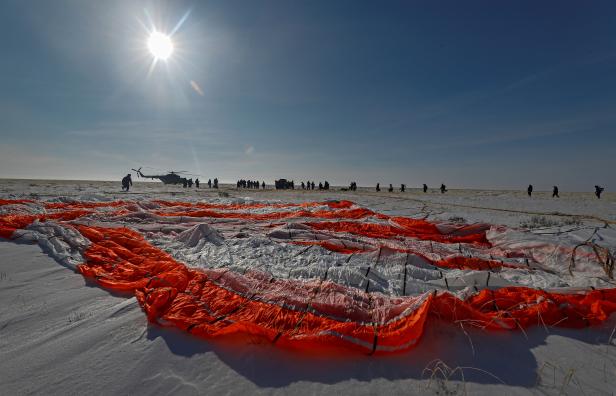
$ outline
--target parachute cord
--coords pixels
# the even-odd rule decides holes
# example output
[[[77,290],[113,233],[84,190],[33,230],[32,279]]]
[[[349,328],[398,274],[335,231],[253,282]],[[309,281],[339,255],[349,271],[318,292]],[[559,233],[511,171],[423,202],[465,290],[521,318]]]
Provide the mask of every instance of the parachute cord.
[[[402,295],[405,296],[406,294],[406,293],[407,273],[409,257],[409,253],[407,252],[404,268],[403,287]]]
[[[368,355],[370,356],[374,354],[376,352],[378,340],[378,329],[376,325],[377,324],[373,324],[374,328],[374,337],[372,349],[370,353]]]
[[[615,261],[614,257],[608,248],[603,247],[595,243],[588,240],[577,245],[573,249],[571,257],[571,261],[569,267],[569,272],[572,277],[573,275],[573,270],[575,266],[575,254],[577,249],[582,246],[588,246],[592,248],[595,255],[597,259],[601,265],[605,273],[610,279],[614,279],[613,274],[614,267]],[[602,251],[605,255],[605,259],[601,256],[600,251]]]

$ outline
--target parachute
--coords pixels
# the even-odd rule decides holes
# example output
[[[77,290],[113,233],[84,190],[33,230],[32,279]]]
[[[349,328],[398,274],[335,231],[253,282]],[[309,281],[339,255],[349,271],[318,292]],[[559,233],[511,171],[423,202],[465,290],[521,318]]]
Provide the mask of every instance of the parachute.
[[[371,355],[409,350],[419,342],[430,317],[454,323],[462,322],[490,330],[514,330],[536,325],[578,327],[595,325],[607,320],[616,309],[616,289],[610,287],[612,273],[599,254],[572,241],[532,235],[517,230],[483,224],[463,225],[431,222],[427,220],[381,214],[347,201],[296,203],[240,202],[180,202],[153,200],[96,202],[48,202],[29,200],[0,200],[0,238],[39,243],[47,254],[105,288],[134,294],[150,322],[179,328],[191,334],[210,339],[233,335],[237,338],[258,336],[278,346],[309,351],[334,349],[357,350]],[[576,254],[576,266],[572,268],[567,257]]]

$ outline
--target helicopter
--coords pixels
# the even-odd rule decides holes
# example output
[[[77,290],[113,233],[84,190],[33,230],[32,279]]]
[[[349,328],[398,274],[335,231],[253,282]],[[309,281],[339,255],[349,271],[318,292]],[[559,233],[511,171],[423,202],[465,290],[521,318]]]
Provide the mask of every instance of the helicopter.
[[[170,171],[164,175],[144,175],[141,171],[141,167],[138,169],[131,169],[136,172],[139,177],[145,178],[158,179],[165,184],[182,184],[186,181],[185,177],[179,175],[187,171]]]

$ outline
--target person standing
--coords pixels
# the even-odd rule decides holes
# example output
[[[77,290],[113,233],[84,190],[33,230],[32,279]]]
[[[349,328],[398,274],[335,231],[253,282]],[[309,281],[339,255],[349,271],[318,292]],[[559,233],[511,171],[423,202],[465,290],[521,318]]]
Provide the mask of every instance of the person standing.
[[[441,184],[440,190],[443,195],[447,190],[445,185],[443,184]]]
[[[380,192],[380,183],[377,183],[376,188],[376,192]]]
[[[208,188],[212,188],[212,182],[210,178],[208,181]]]
[[[218,189],[218,180],[219,179],[215,178],[213,184],[213,188]]]
[[[124,190],[128,192],[130,187],[131,185],[132,187],[132,179],[130,174],[128,174],[122,179],[121,184],[122,182],[122,188],[123,192]]]
[[[557,186],[553,186],[553,193],[552,197],[554,198],[555,197],[559,198],[559,190]]]
[[[401,190],[401,192],[405,192],[405,184],[401,184],[400,192]]]
[[[394,189],[392,184],[390,184],[388,191],[391,192],[393,192]]]
[[[600,186],[596,185],[595,186],[595,194],[599,200],[601,196],[601,194],[604,190],[604,188]]]
[[[426,185],[424,182],[423,187],[423,192],[426,193],[428,189],[427,183]]]
[[[200,182],[198,178],[196,178],[195,183],[196,188],[198,189],[199,187]]]
[[[531,197],[532,195],[533,190],[533,186],[531,185],[529,185],[527,189],[528,196]]]

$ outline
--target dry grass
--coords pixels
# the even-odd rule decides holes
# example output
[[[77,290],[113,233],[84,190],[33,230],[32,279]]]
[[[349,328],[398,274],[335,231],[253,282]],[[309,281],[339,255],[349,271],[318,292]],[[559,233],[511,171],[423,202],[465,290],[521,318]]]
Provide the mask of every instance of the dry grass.
[[[429,363],[422,372],[422,379],[428,379],[428,383],[420,391],[424,392],[435,387],[435,393],[441,395],[468,395],[467,384],[465,376],[465,371],[474,371],[479,372],[488,376],[504,385],[507,384],[498,377],[485,370],[474,367],[463,367],[461,366],[451,367],[438,358]]]
[[[583,388],[577,375],[577,370],[574,368],[564,368],[556,364],[546,361],[542,365],[537,371],[537,375],[536,386],[557,391],[559,395],[576,394],[587,395]],[[543,375],[547,367],[549,376],[550,373],[552,381],[546,381]],[[557,382],[557,375],[562,375],[560,382]],[[569,389],[572,384],[576,385],[575,390]]]

